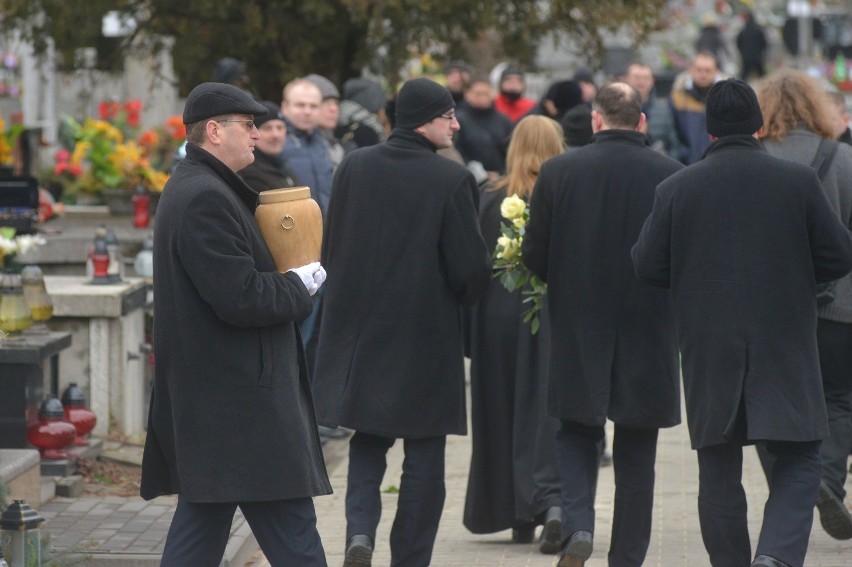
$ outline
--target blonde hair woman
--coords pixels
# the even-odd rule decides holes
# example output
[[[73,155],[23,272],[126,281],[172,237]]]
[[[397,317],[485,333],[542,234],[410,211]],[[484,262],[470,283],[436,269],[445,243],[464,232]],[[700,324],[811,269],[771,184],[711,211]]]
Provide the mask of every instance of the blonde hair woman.
[[[544,364],[549,337],[546,323],[536,335],[530,333],[530,325],[522,322],[522,313],[529,307],[522,302],[521,291],[509,292],[495,278],[471,314],[471,334],[472,458],[464,514],[464,524],[472,533],[492,533],[513,528],[513,542],[531,543],[537,525],[544,525],[541,538],[541,553],[558,553],[561,542],[561,518],[559,478],[555,460],[555,435],[559,425],[557,420],[547,417],[546,408],[547,377]],[[535,115],[524,118],[515,128],[507,151],[507,174],[483,189],[480,206],[480,223],[486,243],[493,251],[499,236],[501,223],[500,206],[506,196],[516,195],[528,201],[543,162],[564,152],[562,127],[550,118]]]
[[[817,338],[824,393],[829,419],[829,437],[821,445],[821,484],[817,503],[821,524],[828,534],[837,539],[852,539],[852,517],[844,504],[850,436],[852,432],[852,351],[849,347],[852,343],[852,275],[847,275],[832,285],[833,299],[818,306]],[[814,166],[820,146],[826,147],[823,140],[834,140],[837,108],[817,81],[804,73],[793,70],[781,70],[762,80],[756,90],[765,122],[760,136],[770,155]],[[852,146],[832,141],[827,146],[834,154],[820,179],[826,196],[846,227],[852,227]],[[771,480],[771,460],[765,452],[758,450],[768,476]],[[823,154],[818,161],[825,161],[827,154]]]

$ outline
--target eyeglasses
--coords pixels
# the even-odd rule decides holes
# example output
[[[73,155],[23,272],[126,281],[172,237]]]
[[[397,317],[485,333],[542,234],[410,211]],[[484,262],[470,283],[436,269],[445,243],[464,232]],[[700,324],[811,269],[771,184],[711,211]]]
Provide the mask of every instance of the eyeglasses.
[[[454,112],[451,114],[443,114],[438,117],[443,118],[448,120],[451,122],[457,118]]]
[[[247,131],[251,132],[254,127],[254,120],[240,120],[228,119],[226,120],[220,120],[216,122],[223,123],[234,123],[243,124]]]

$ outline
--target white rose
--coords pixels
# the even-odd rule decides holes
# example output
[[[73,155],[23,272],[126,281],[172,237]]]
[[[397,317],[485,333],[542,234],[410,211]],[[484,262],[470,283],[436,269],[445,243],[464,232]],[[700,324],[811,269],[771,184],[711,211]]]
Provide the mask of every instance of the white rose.
[[[501,215],[505,218],[511,220],[522,217],[525,212],[527,206],[525,201],[516,195],[509,196],[502,201],[500,209],[501,211]]]

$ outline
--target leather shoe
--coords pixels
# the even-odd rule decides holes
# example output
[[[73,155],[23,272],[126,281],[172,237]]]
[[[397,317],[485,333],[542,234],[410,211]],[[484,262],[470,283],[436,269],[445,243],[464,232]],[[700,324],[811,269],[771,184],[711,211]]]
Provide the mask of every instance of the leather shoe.
[[[370,536],[363,534],[358,534],[353,536],[348,540],[344,560],[343,567],[371,567],[371,561],[373,550],[373,541]]]
[[[852,538],[852,516],[842,500],[832,492],[824,482],[820,484],[816,505],[819,513],[821,526],[832,537],[836,539],[843,540]]]
[[[561,552],[557,567],[582,567],[587,559],[591,556],[593,548],[593,541],[592,534],[587,531],[578,531],[571,535]]]
[[[551,555],[559,552],[561,548],[561,520],[562,512],[560,507],[555,506],[549,508],[545,513],[541,538],[540,549],[541,553]]]
[[[536,524],[533,522],[528,522],[530,523],[519,524],[512,528],[512,543],[528,544],[533,542]]]
[[[751,567],[792,567],[789,565],[781,561],[770,556],[764,555],[757,555],[751,565]]]

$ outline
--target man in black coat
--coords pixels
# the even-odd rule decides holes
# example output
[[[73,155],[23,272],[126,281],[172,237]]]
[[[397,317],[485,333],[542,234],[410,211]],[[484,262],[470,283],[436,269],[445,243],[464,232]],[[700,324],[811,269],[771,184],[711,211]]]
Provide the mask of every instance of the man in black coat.
[[[275,565],[327,566],[311,497],[331,492],[322,454],[298,326],[311,310],[311,298],[326,276],[318,262],[279,274],[254,218],[257,196],[235,172],[251,163],[258,134],[252,118],[268,111],[239,88],[221,83],[203,83],[189,93],[182,118],[187,127],[187,155],[167,183],[159,207],[155,234],[154,273],[154,337],[157,360],[142,469],[141,496],[148,500],[163,494],[180,495],[163,553],[162,566],[218,565],[224,552],[234,512],[239,505],[267,558]]]
[[[444,500],[444,449],[447,434],[466,434],[465,391],[460,306],[474,303],[487,286],[491,273],[490,256],[480,233],[477,215],[478,188],[467,168],[435,154],[437,149],[452,147],[452,135],[459,128],[450,91],[430,80],[422,78],[405,82],[396,99],[396,126],[387,142],[353,151],[345,157],[336,174],[326,224],[322,258],[332,276],[326,289],[314,379],[314,391],[320,424],[332,427],[340,425],[356,430],[350,442],[346,505],[347,529],[346,567],[369,566],[381,510],[380,485],[385,471],[386,453],[398,437],[404,439],[405,457],[396,516],[390,538],[392,567],[426,567],[430,561]]]
[[[292,187],[298,184],[294,177],[288,172],[280,155],[286,142],[286,124],[281,116],[278,105],[270,101],[259,101],[267,110],[267,114],[254,117],[254,123],[258,130],[258,138],[255,145],[253,162],[239,171],[240,177],[253,189],[258,192],[274,189]]]
[[[691,442],[698,453],[699,473],[698,513],[704,543],[713,566],[748,565],[752,559],[747,522],[747,501],[742,485],[742,445],[761,442],[776,459],[753,566],[800,567],[804,562],[820,480],[819,446],[828,431],[816,339],[816,283],[837,279],[852,270],[852,238],[831,208],[813,168],[770,156],[755,138],[764,121],[753,90],[741,80],[729,79],[715,84],[707,95],[707,130],[714,141],[701,161],[672,176],[658,187],[654,207],[632,252],[637,275],[650,284],[670,288],[675,307]]]
[[[551,336],[549,413],[562,421],[556,442],[563,508],[561,567],[582,565],[591,554],[595,519],[594,502],[598,471],[598,444],[603,438],[606,419],[614,421],[613,458],[616,482],[614,516],[609,555],[610,566],[640,566],[644,560],[651,532],[655,460],[658,429],[680,424],[680,402],[676,339],[670,301],[666,293],[638,281],[633,270],[629,251],[651,209],[656,185],[683,166],[651,149],[641,131],[645,123],[639,92],[625,83],[615,83],[601,89],[595,98],[592,119],[594,135],[590,144],[544,163],[530,202],[530,218],[522,248],[525,265],[548,284]]]

